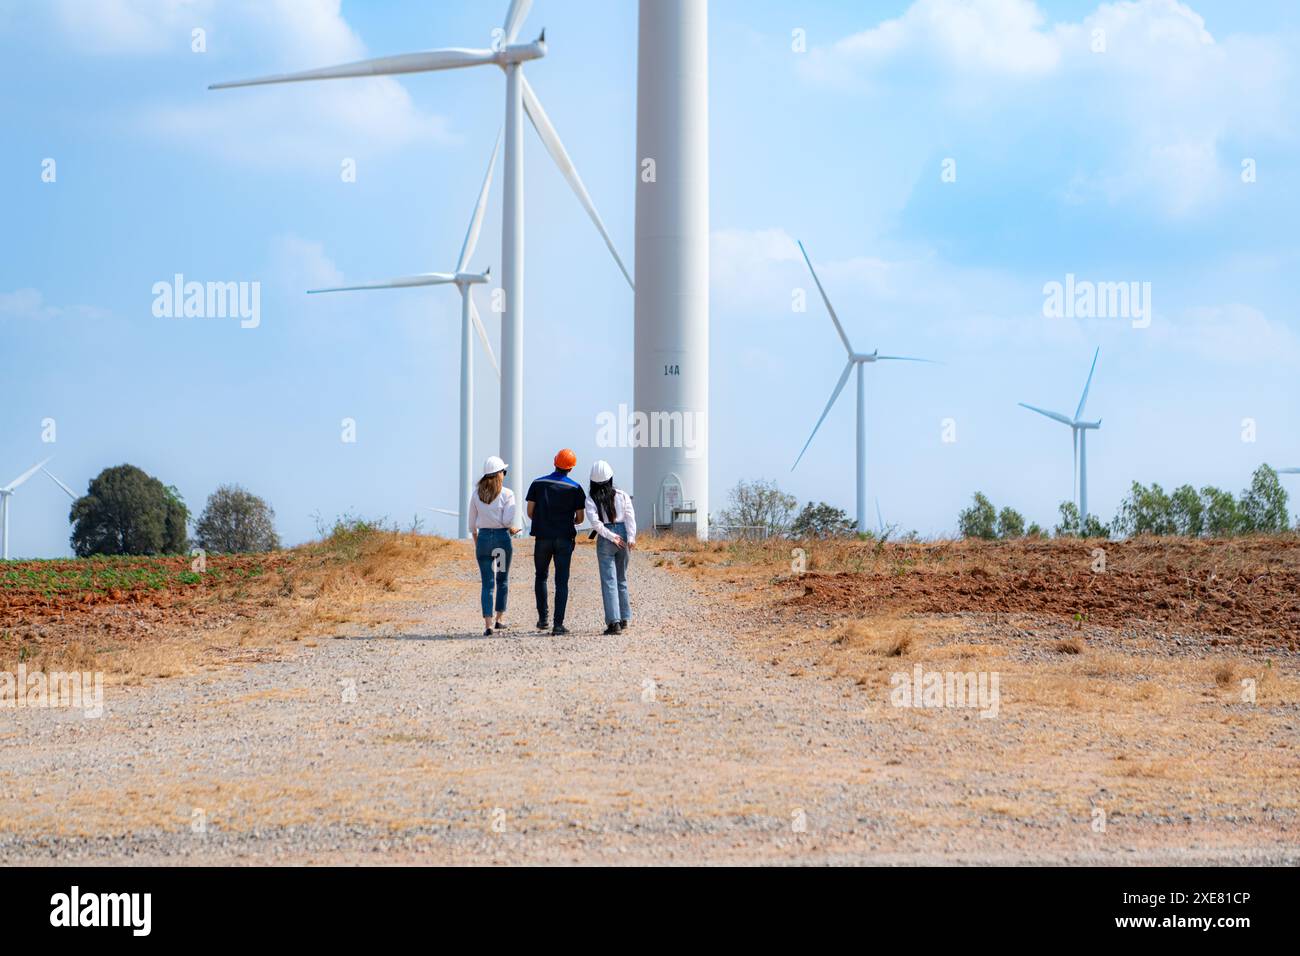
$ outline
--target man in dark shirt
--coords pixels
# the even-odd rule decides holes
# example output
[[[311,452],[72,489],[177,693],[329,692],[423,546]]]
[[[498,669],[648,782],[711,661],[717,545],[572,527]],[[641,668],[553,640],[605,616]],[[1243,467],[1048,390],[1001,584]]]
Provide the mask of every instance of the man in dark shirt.
[[[581,486],[567,475],[576,464],[576,453],[566,448],[557,453],[554,460],[555,471],[532,482],[526,496],[528,515],[531,521],[530,535],[534,537],[535,593],[538,615],[538,628],[544,630],[549,626],[547,583],[550,564],[555,561],[555,609],[553,635],[568,634],[563,622],[567,605],[570,564],[575,545],[575,526],[583,521],[586,495]]]

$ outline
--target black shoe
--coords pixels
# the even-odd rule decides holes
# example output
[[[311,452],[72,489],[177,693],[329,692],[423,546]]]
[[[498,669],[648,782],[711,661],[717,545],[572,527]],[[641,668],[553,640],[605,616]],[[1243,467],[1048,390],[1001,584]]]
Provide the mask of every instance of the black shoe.
[[[507,629],[508,625],[504,622],[499,621],[494,624],[494,630],[500,631]]]
[[[617,635],[621,633],[621,629],[618,622],[612,622],[607,625],[604,635]]]
[[[493,633],[492,627],[487,627],[484,632],[483,636],[487,637],[491,637]]]
[[[549,621],[545,618],[540,618],[537,623],[537,630],[548,630],[550,627]]]
[[[629,625],[630,621],[625,619],[620,621],[618,625],[620,630],[626,630]]]
[[[550,632],[554,636],[568,635],[569,630],[562,624],[556,623]]]

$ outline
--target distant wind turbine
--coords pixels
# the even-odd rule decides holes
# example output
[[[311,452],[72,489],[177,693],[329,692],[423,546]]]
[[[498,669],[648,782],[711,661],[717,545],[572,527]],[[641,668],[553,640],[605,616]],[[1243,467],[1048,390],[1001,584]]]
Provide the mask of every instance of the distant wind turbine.
[[[1087,380],[1073,418],[1057,412],[1050,411],[1024,403],[1018,403],[1023,407],[1071,427],[1074,449],[1074,492],[1081,525],[1088,515],[1087,492],[1086,431],[1099,429],[1101,421],[1089,422],[1083,420],[1082,416],[1099,354],[1099,348],[1097,348]]]
[[[50,457],[33,466],[6,485],[0,488],[0,542],[0,552],[4,560],[9,560],[9,506],[10,500],[16,489],[47,464]]]
[[[857,369],[856,470],[856,510],[857,532],[867,533],[866,456],[866,428],[864,368],[866,364],[881,361],[893,361],[932,362],[927,359],[877,354],[878,350],[871,353],[855,353],[803,245],[800,241],[799,246],[847,354],[847,362],[826,406],[791,470],[796,468],[844,387],[853,368]]]
[[[1296,467],[1292,468],[1282,468],[1276,469],[1278,474],[1300,474],[1300,467]]]
[[[455,284],[461,296],[459,480],[459,495],[462,501],[467,502],[473,482],[472,463],[473,371],[471,339],[471,323],[476,331],[499,379],[500,372],[485,329],[472,297],[472,285],[487,283],[490,278],[490,268],[480,274],[467,272],[469,261],[474,253],[481,229],[501,140],[498,135],[454,272],[432,272],[351,286],[309,290],[309,294],[314,293],[419,287],[423,286]],[[458,525],[458,538],[468,538],[467,517],[461,513]]]
[[[515,43],[533,0],[512,0],[495,49],[450,48],[370,59],[325,68],[211,85],[215,89],[338,78],[383,76],[495,65],[504,71],[506,80],[504,183],[501,273],[503,295],[500,453],[513,463],[509,480],[517,500],[524,501],[523,391],[523,271],[524,253],[523,132],[522,115],[526,113],[547,150],[602,237],[630,286],[632,281],[570,157],[522,70],[524,63],[546,56],[545,30],[533,43]]]

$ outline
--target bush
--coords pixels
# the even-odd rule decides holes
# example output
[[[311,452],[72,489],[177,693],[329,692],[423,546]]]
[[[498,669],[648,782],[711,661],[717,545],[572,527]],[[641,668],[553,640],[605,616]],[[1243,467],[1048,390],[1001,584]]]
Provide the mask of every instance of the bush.
[[[1240,528],[1245,533],[1277,534],[1288,530],[1288,496],[1286,490],[1282,487],[1275,470],[1265,463],[1254,472],[1250,487],[1242,492],[1238,507]]]
[[[210,553],[241,553],[262,552],[279,549],[280,543],[274,528],[274,512],[264,500],[237,485],[221,485],[210,495],[195,528],[197,545]]]
[[[958,525],[960,534],[964,537],[990,540],[997,537],[997,517],[995,509],[990,500],[981,492],[975,492],[972,505],[958,514]]]
[[[1005,507],[998,513],[997,526],[998,537],[1005,539],[1022,538],[1025,534],[1025,520],[1019,512],[1009,507]]]
[[[796,518],[790,528],[790,533],[792,537],[825,538],[851,536],[855,534],[856,524],[843,510],[822,502],[815,505],[809,501]]]
[[[87,494],[74,501],[69,515],[73,526],[70,541],[75,554],[80,557],[95,555],[138,555],[185,552],[188,544],[186,530],[188,511],[178,491],[134,466],[124,464],[103,470],[89,485]]]

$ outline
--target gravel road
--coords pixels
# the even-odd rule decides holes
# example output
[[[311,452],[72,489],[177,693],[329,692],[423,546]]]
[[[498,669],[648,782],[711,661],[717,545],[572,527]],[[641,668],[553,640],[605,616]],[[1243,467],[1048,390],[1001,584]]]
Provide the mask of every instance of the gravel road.
[[[1104,834],[1091,828],[1088,807],[1061,798],[1026,768],[991,768],[974,776],[948,772],[947,755],[989,736],[1031,732],[1012,721],[982,721],[968,713],[923,720],[892,714],[841,677],[793,675],[741,646],[740,635],[762,623],[721,588],[654,564],[654,555],[637,552],[631,566],[635,622],[622,636],[604,637],[593,548],[584,542],[575,558],[568,636],[559,639],[533,630],[531,546],[517,546],[510,631],[485,639],[477,613],[477,573],[467,552],[402,606],[403,622],[373,631],[359,629],[290,648],[267,662],[107,691],[102,719],[63,710],[0,710],[0,860],[6,863],[579,863],[1285,863],[1298,861],[1291,816],[1244,821],[1144,814],[1117,818]],[[1033,813],[1007,815],[993,804],[1032,794]]]

